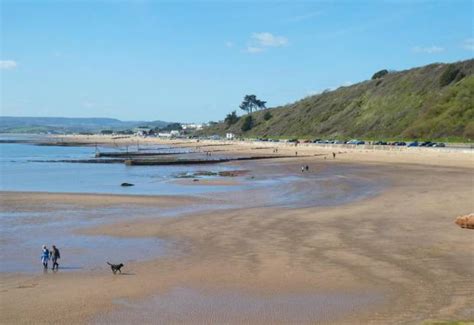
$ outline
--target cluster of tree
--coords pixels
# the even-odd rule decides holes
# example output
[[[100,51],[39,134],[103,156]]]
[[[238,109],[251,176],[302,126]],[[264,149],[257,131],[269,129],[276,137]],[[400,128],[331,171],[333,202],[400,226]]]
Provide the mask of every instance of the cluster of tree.
[[[154,131],[159,132],[167,132],[177,130],[182,130],[182,127],[180,123],[171,123],[163,127],[156,127],[154,130]]]
[[[454,81],[458,81],[465,77],[465,75],[460,69],[455,67],[455,66],[450,64],[442,74],[441,74],[439,82],[441,87],[447,86],[448,85]]]
[[[115,132],[116,134],[129,135],[133,134],[133,130],[128,129],[126,130],[120,130]]]
[[[245,132],[251,129],[254,124],[254,120],[250,114],[255,111],[266,108],[266,101],[259,100],[255,95],[246,95],[243,100],[239,107],[250,115],[244,116],[243,122],[241,126],[241,130]],[[227,114],[224,120],[225,124],[229,127],[237,123],[240,119],[236,111],[232,111],[231,113]],[[270,112],[266,112],[263,117],[266,121],[272,118],[272,114]]]
[[[237,115],[236,111],[234,111],[226,115],[226,117],[225,120],[224,120],[228,127],[238,122],[239,118]]]
[[[246,115],[248,116],[245,116],[243,123],[241,127],[241,129],[243,132],[248,131],[253,128],[254,121],[251,115]]]
[[[130,135],[134,134],[133,130],[128,129],[126,130],[120,130],[116,132],[116,134],[125,135]]]
[[[262,101],[258,99],[257,99],[256,95],[246,95],[243,100],[239,107],[248,113],[252,113],[255,110],[263,109],[266,108],[266,101]]]
[[[271,112],[267,111],[267,113],[266,111],[263,117],[265,121],[267,121],[271,119],[272,117],[272,116]]]

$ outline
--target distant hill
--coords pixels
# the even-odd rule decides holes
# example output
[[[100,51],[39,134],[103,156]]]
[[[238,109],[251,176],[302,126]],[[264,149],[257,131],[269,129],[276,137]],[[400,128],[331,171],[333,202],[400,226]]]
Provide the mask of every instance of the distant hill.
[[[202,131],[206,134],[223,134],[231,132],[248,137],[260,137],[339,138],[430,139],[450,138],[456,140],[470,141],[474,139],[474,59],[448,64],[437,63],[418,68],[397,72],[384,71],[376,75],[370,80],[305,98],[292,104],[268,109],[252,113],[253,127],[244,133],[242,127],[245,118],[241,117],[235,125],[228,126],[222,122],[211,126]]]
[[[162,121],[122,121],[117,119],[107,118],[74,118],[52,117],[18,117],[0,116],[0,133],[38,133],[51,132],[66,133],[89,132],[98,132],[105,129],[114,130],[122,130],[131,129],[139,126],[158,127],[163,127],[171,123]]]

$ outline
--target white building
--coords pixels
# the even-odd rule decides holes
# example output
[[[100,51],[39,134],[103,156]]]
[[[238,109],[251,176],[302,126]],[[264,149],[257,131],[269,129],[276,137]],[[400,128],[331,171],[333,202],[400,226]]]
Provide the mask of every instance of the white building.
[[[190,123],[186,123],[181,125],[183,130],[201,130],[203,128],[203,124]]]
[[[158,133],[158,137],[169,138],[177,137],[180,136],[180,131],[176,130],[173,130],[169,132],[162,132]]]
[[[153,129],[149,128],[139,127],[135,129],[135,135],[137,136],[141,136],[145,137],[154,134],[154,133]]]

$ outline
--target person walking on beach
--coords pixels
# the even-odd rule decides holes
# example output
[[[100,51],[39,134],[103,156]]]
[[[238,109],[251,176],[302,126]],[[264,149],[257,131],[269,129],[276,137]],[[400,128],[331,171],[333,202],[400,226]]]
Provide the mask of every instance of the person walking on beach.
[[[307,171],[309,171],[309,166],[307,164],[305,167],[306,172]]]
[[[47,269],[48,267],[48,262],[50,257],[50,253],[46,246],[44,245],[43,244],[42,249],[41,259],[44,269]]]
[[[302,166],[301,168],[301,172],[304,173],[305,169],[305,166]]]
[[[57,260],[60,259],[60,253],[58,248],[54,245],[52,245],[52,249],[50,252],[50,256],[53,263],[52,268],[52,270],[58,270],[59,266]]]
[[[336,157],[336,153],[334,152],[331,154],[333,155],[333,159],[337,158]]]

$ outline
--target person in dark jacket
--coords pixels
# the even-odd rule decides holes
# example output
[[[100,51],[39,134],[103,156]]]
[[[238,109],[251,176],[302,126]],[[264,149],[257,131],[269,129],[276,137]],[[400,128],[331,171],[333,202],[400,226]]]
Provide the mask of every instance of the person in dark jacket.
[[[58,270],[59,265],[57,261],[60,257],[60,253],[58,248],[54,245],[52,245],[52,249],[50,252],[50,256],[53,264],[52,267],[53,271],[56,267],[56,270]]]

